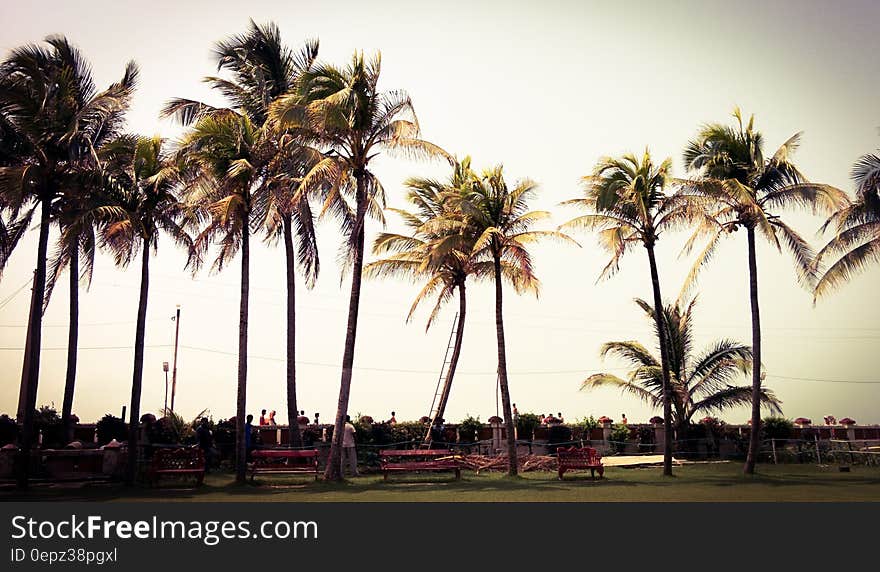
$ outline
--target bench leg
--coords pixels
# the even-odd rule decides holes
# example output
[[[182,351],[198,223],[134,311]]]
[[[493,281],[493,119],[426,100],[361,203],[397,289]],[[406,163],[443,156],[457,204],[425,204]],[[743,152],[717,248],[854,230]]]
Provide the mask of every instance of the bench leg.
[[[455,478],[456,480],[460,480],[461,478],[461,472],[459,468],[456,468],[455,471]]]
[[[197,486],[202,486],[204,481],[204,476],[205,478],[204,472],[197,477]]]
[[[386,481],[388,480],[388,473],[389,472],[385,471],[383,473],[383,480]]]
[[[558,470],[558,480],[563,480],[563,476],[566,471],[566,469],[561,467]]]
[[[599,467],[597,470],[598,473],[600,478],[604,478],[604,467]]]
[[[594,479],[595,479],[595,469],[593,468],[590,469],[591,474],[591,478]]]

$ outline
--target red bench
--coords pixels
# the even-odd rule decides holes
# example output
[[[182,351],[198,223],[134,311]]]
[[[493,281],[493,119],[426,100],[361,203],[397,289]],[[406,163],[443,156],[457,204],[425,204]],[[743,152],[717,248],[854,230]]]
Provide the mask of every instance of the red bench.
[[[276,449],[269,449],[252,451],[252,461],[248,466],[252,482],[256,474],[284,474],[303,473],[314,474],[314,479],[318,480],[318,452],[315,448],[310,450]]]
[[[204,453],[201,448],[195,447],[187,447],[189,448],[159,449],[154,452],[149,473],[150,484],[157,484],[160,477],[169,475],[174,476],[195,476],[199,486],[203,483],[206,467]]]
[[[558,473],[558,477],[561,481],[565,472],[571,469],[589,469],[594,479],[597,471],[601,479],[604,474],[604,467],[602,464],[601,458],[596,449],[587,447],[581,448],[572,447],[568,448],[561,447],[557,449]]]
[[[458,457],[451,450],[441,449],[426,449],[422,450],[383,450],[379,452],[381,467],[386,481],[390,472],[444,471],[454,471],[457,481],[461,476],[461,465]]]

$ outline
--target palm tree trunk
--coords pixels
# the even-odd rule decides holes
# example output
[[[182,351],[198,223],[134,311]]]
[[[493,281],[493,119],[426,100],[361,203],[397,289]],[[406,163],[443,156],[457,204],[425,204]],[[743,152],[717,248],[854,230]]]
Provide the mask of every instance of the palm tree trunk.
[[[290,441],[291,446],[300,447],[302,443],[298,422],[298,408],[296,390],[295,342],[295,317],[296,313],[295,302],[295,266],[296,262],[293,244],[291,221],[289,216],[285,216],[283,222],[284,241],[286,260],[287,304],[287,369],[286,373],[287,407]]]
[[[128,486],[133,484],[136,476],[139,453],[140,408],[142,386],[145,339],[145,330],[149,285],[149,255],[150,249],[148,240],[144,240],[143,245],[140,292],[137,317],[132,385],[129,428],[128,455],[125,477],[125,482]]]
[[[466,313],[466,291],[464,283],[458,285],[459,293],[459,315],[456,333],[456,338],[449,366],[439,402],[435,419],[442,419],[444,414],[450,393],[452,383],[460,356],[463,343],[463,338]]]
[[[245,427],[246,405],[247,375],[247,345],[248,323],[249,275],[249,230],[247,218],[249,214],[244,214],[246,218],[242,225],[241,250],[241,286],[239,334],[238,377],[236,435],[236,483],[245,483],[246,477],[246,456]]]
[[[757,263],[756,258],[755,232],[753,227],[747,227],[749,272],[752,331],[752,351],[753,355],[752,376],[752,404],[750,438],[748,452],[744,470],[744,474],[754,474],[760,445],[760,429],[761,420],[760,416],[761,396],[761,336],[758,291]]]
[[[355,256],[352,272],[352,279],[346,337],[343,359],[340,389],[330,452],[324,476],[325,480],[336,481],[341,481],[343,477],[341,467],[341,453],[345,420],[347,413],[353,370],[353,365],[358,318],[362,274],[364,247],[364,238],[366,211],[366,199],[364,173],[358,171],[356,175],[357,183],[357,200]]]
[[[69,275],[69,322],[66,377],[62,411],[62,420],[67,442],[73,441],[74,435],[74,428],[71,417],[75,386],[76,376],[78,345],[78,304],[79,282],[79,244],[75,242],[70,246]]]
[[[22,423],[23,425],[19,452],[18,456],[17,486],[22,489],[27,488],[30,468],[30,453],[34,439],[34,417],[39,376],[41,341],[42,311],[46,282],[46,265],[50,216],[50,200],[42,199],[37,258],[37,264],[30,309],[28,329],[30,333],[27,344],[29,351],[25,358],[23,381],[26,385],[25,399]]]
[[[663,475],[672,476],[672,451],[673,439],[671,421],[670,377],[668,347],[659,278],[653,244],[646,244],[650,267],[654,304],[654,311],[660,347],[663,385],[664,433],[664,448]]]
[[[508,476],[516,476],[518,472],[518,465],[516,449],[516,443],[507,375],[506,352],[503,319],[502,278],[500,256],[495,253],[494,260],[495,288],[496,296],[496,327],[498,350],[498,380],[502,401],[502,407],[507,435],[508,455]]]

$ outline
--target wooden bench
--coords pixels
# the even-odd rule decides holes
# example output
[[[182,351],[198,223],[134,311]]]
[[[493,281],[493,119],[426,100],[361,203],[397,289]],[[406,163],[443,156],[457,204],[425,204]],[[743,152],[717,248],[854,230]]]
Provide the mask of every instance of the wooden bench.
[[[161,476],[195,476],[199,486],[203,483],[206,467],[204,453],[201,448],[195,447],[185,448],[160,448],[154,452],[149,473],[150,484],[157,484]]]
[[[314,479],[318,480],[318,451],[314,449],[308,450],[278,449],[252,450],[252,461],[248,466],[252,482],[256,474],[284,474],[303,473],[314,474]]]
[[[381,450],[379,454],[381,467],[386,481],[390,472],[442,471],[454,471],[456,480],[461,478],[461,465],[458,458],[451,450],[443,449],[425,449],[423,450]]]
[[[594,479],[597,471],[601,479],[604,474],[604,467],[602,464],[601,458],[596,449],[587,447],[581,448],[572,447],[568,448],[561,447],[557,449],[558,473],[558,477],[561,481],[565,472],[571,469],[589,469]]]

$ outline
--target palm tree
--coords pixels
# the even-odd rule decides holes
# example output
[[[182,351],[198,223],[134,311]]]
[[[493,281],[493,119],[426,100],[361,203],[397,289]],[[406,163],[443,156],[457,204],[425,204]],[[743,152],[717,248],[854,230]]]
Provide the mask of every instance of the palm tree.
[[[207,216],[208,224],[196,237],[193,244],[194,270],[201,266],[203,257],[213,242],[220,246],[212,267],[213,271],[221,271],[240,249],[241,262],[236,440],[236,479],[240,484],[245,481],[246,459],[245,434],[250,241],[251,229],[260,222],[259,205],[265,201],[265,167],[267,160],[265,131],[252,123],[248,116],[232,112],[203,116],[183,138],[178,151],[185,174],[184,178],[185,200],[189,208],[196,209]]]
[[[491,264],[491,274],[495,288],[495,313],[498,367],[498,380],[507,435],[508,457],[508,475],[516,476],[518,471],[516,445],[507,371],[505,335],[503,317],[503,280],[507,280],[514,286],[516,293],[533,292],[537,297],[540,284],[535,274],[532,258],[526,246],[545,238],[554,238],[572,241],[561,232],[529,230],[534,223],[550,216],[547,211],[528,211],[529,201],[537,192],[538,184],[525,178],[510,188],[504,178],[503,169],[500,165],[483,172],[482,176],[473,178],[462,188],[456,205],[463,215],[466,224],[462,231],[470,235],[473,242],[471,255],[477,264]]]
[[[458,293],[459,309],[453,350],[440,396],[430,426],[443,417],[462,348],[467,306],[466,281],[469,276],[487,277],[492,273],[491,262],[476,262],[472,257],[473,237],[461,232],[463,216],[453,207],[452,194],[460,191],[474,175],[470,167],[470,158],[466,157],[463,161],[457,162],[447,182],[443,183],[423,178],[411,178],[403,184],[408,188],[407,199],[415,208],[415,212],[391,209],[402,217],[412,234],[379,233],[374,243],[373,253],[390,257],[370,263],[364,267],[364,274],[369,277],[397,276],[426,283],[412,304],[407,319],[409,323],[420,304],[434,296],[436,301],[425,327],[428,331],[444,304]],[[428,430],[426,440],[431,438]]]
[[[178,244],[192,251],[192,241],[184,229],[183,206],[176,193],[179,183],[178,169],[168,154],[165,141],[158,136],[150,138],[133,136],[123,136],[107,144],[101,155],[106,160],[112,181],[108,195],[109,203],[121,209],[121,214],[108,221],[99,222],[101,244],[112,252],[117,266],[126,267],[141,253],[141,280],[136,325],[129,427],[129,455],[124,479],[129,484],[133,483],[136,475],[144,353],[145,329],[149,289],[149,269],[150,253],[157,251],[159,235],[163,232]]]
[[[583,382],[581,389],[588,390],[606,386],[618,388],[623,392],[637,397],[652,407],[665,407],[666,395],[670,398],[672,422],[679,440],[686,439],[689,424],[694,416],[720,413],[729,408],[750,404],[752,389],[750,385],[735,386],[730,383],[739,376],[748,376],[752,366],[752,348],[732,340],[724,339],[715,341],[699,355],[694,355],[692,324],[695,299],[688,303],[677,302],[663,308],[664,317],[660,322],[656,319],[654,307],[643,299],[634,300],[653,323],[655,334],[659,334],[658,323],[665,324],[670,369],[669,392],[664,394],[661,362],[638,341],[617,341],[605,343],[600,350],[602,357],[612,356],[628,361],[632,366],[625,379],[609,373],[597,373],[590,376]],[[762,388],[762,404],[781,414],[780,402],[768,388]]]
[[[45,297],[49,226],[62,199],[80,194],[79,180],[83,171],[98,169],[94,153],[98,143],[115,132],[132,94],[138,71],[133,61],[128,63],[122,79],[102,92],[97,91],[88,66],[81,53],[62,36],[46,37],[47,46],[31,44],[16,48],[0,66],[0,115],[4,133],[3,158],[0,168],[0,201],[13,219],[22,212],[33,213],[39,208],[39,233],[34,290],[29,315],[27,348],[23,368],[24,402],[22,407],[23,425],[19,461],[18,484],[23,487],[27,485],[28,467],[27,460],[33,440],[33,423],[40,363],[42,308]]]
[[[340,68],[327,64],[317,64],[302,74],[300,89],[281,98],[271,107],[270,116],[281,129],[303,131],[327,150],[326,157],[316,164],[301,182],[299,192],[307,195],[322,193],[324,201],[322,215],[331,215],[339,221],[344,237],[341,256],[353,273],[339,396],[332,443],[325,475],[326,480],[341,480],[341,447],[351,385],[361,286],[366,219],[368,215],[381,219],[385,204],[384,191],[378,179],[370,170],[370,161],[382,151],[417,158],[448,156],[442,149],[421,139],[419,127],[410,98],[402,91],[381,91],[377,88],[382,64],[379,55],[368,61],[360,54],[355,54],[347,67]]]
[[[828,185],[808,182],[790,159],[800,140],[800,132],[791,137],[767,160],[763,153],[764,138],[754,127],[754,116],[745,126],[739,108],[733,112],[737,125],[708,124],[701,128],[696,138],[688,144],[684,152],[684,159],[687,169],[696,173],[696,178],[688,183],[688,193],[702,203],[702,212],[696,215],[697,228],[685,247],[687,253],[699,238],[708,237],[707,244],[697,258],[683,288],[684,293],[692,286],[701,267],[710,261],[720,239],[741,227],[746,229],[749,269],[749,286],[751,306],[753,363],[752,374],[752,407],[749,451],[744,468],[745,474],[753,474],[760,443],[761,339],[756,250],[756,231],[778,249],[785,247],[793,256],[799,281],[810,288],[815,281],[814,254],[809,244],[772,210],[785,207],[803,207],[830,212],[845,204],[847,198],[843,192]]]
[[[590,214],[579,216],[564,224],[561,228],[586,228],[600,231],[601,243],[613,256],[600,275],[600,279],[613,275],[618,269],[620,259],[632,246],[643,245],[647,254],[652,284],[654,313],[660,344],[665,437],[664,450],[664,476],[672,474],[671,385],[669,349],[667,342],[667,328],[662,324],[663,312],[659,275],[655,254],[655,244],[661,234],[668,229],[680,225],[687,210],[686,204],[677,197],[666,195],[666,187],[671,181],[672,160],[668,158],[657,166],[646,149],[641,159],[630,153],[620,158],[603,158],[597,163],[592,175],[584,178],[585,197],[563,202],[589,210]]]
[[[250,205],[259,209],[246,215],[264,226],[270,240],[283,236],[287,268],[287,402],[291,444],[297,447],[301,442],[297,420],[295,353],[295,281],[297,260],[303,269],[308,287],[313,287],[318,271],[318,257],[313,220],[307,196],[296,192],[301,178],[320,158],[320,154],[309,147],[302,134],[266,124],[270,106],[281,96],[292,92],[300,80],[301,75],[312,67],[318,52],[318,41],[307,41],[299,53],[294,53],[283,44],[278,27],[273,23],[261,26],[251,20],[247,32],[217,43],[214,50],[219,70],[226,71],[232,78],[208,77],[204,81],[226,96],[230,103],[230,108],[219,108],[189,99],[172,99],[164,108],[163,115],[175,117],[186,126],[201,119],[212,118],[222,121],[230,114],[246,117],[251,126],[259,129],[259,154],[263,163],[259,166],[251,164],[254,183],[260,185],[262,198]],[[246,365],[239,355],[239,418],[237,429],[237,450],[241,451],[241,472],[244,464],[244,388],[246,384]],[[294,238],[299,245],[294,254]]]
[[[837,258],[824,272],[819,279],[814,290],[814,297],[817,299],[845,283],[852,275],[861,270],[871,262],[880,262],[880,156],[873,154],[866,154],[860,158],[854,166],[851,175],[857,187],[856,200],[850,204],[846,204],[831,216],[822,226],[822,230],[833,229],[835,236],[817,253],[816,260],[817,266],[833,256]]]

